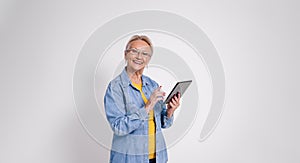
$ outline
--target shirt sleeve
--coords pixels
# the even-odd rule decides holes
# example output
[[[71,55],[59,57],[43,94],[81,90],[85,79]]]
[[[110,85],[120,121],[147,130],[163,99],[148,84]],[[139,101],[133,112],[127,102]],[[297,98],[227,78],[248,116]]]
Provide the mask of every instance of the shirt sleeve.
[[[169,119],[167,116],[167,109],[165,104],[163,104],[163,100],[159,100],[161,101],[158,101],[159,105],[158,103],[159,107],[162,107],[161,116],[161,128],[170,128],[168,127],[172,126],[174,118],[174,113]],[[154,89],[158,88],[159,86],[157,82],[153,81],[154,85]]]
[[[169,118],[167,115],[167,109],[165,104],[160,105],[162,106],[161,119],[161,127],[164,128],[170,128],[168,127],[172,126],[174,118],[174,114]]]
[[[147,113],[145,108],[138,108],[134,105],[127,106],[124,98],[123,90],[122,90],[121,86],[117,86],[112,84],[113,83],[109,83],[106,93],[104,97],[104,104],[106,115],[106,117],[111,127],[114,134],[121,136],[126,135],[137,129],[143,123],[147,122],[148,118],[148,113]],[[126,108],[127,107],[127,108],[130,111],[126,111]]]

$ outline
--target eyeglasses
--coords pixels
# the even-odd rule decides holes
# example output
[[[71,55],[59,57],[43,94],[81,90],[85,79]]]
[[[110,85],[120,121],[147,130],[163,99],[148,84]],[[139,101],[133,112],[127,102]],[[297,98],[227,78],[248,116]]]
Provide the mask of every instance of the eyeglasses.
[[[126,52],[128,52],[132,55],[134,56],[138,56],[139,53],[141,53],[144,58],[150,57],[149,58],[153,55],[149,52],[140,50],[133,48],[130,49],[127,49]]]

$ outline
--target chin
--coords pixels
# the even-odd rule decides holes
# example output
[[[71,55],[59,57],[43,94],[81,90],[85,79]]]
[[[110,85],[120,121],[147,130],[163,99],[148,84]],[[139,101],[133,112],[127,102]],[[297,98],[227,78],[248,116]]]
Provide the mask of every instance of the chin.
[[[137,71],[141,70],[145,68],[145,66],[143,65],[137,66],[139,65],[135,65],[133,66],[129,66],[136,71]]]
[[[142,70],[146,67],[142,66],[139,66],[141,67],[137,67],[133,68],[137,71]]]

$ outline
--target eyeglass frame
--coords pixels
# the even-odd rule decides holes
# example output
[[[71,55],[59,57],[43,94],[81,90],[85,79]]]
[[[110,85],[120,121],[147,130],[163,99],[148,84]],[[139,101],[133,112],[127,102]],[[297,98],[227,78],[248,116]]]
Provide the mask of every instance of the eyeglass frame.
[[[152,54],[147,52],[147,51],[140,50],[135,48],[129,48],[131,49],[126,49],[125,52],[128,53],[129,53],[134,56],[138,56],[141,52],[142,56],[142,57],[147,58],[147,57],[151,58],[152,56]],[[147,54],[146,55],[142,53],[146,52]],[[133,50],[136,50],[136,52],[131,51]]]

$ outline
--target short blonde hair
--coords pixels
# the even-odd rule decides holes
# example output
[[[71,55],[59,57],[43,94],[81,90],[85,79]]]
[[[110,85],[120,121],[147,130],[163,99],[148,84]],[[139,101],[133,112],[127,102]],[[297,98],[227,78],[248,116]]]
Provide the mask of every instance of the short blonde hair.
[[[131,37],[128,42],[126,46],[126,51],[129,47],[131,42],[138,40],[141,40],[145,42],[150,46],[151,50],[152,54],[153,53],[153,49],[151,41],[152,40],[148,39],[150,38],[144,35],[135,35]]]

